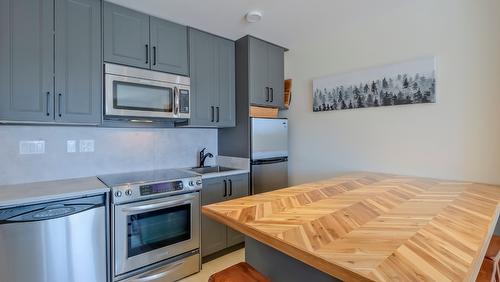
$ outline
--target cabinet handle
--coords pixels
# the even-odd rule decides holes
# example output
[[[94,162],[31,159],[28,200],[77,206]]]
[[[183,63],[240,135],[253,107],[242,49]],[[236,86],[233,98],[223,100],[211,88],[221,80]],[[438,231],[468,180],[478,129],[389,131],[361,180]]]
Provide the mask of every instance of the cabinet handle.
[[[217,112],[216,110],[216,115],[217,119],[216,117],[216,122],[219,122],[220,118],[219,120],[220,116],[220,111],[219,107],[216,107]]]
[[[62,117],[61,106],[62,95],[60,92],[58,95],[58,116],[61,117]]]
[[[232,181],[233,180],[229,179],[229,196],[232,196]]]
[[[214,122],[214,106],[211,106],[211,122]]]
[[[49,116],[50,116],[49,108],[50,104],[50,92],[46,92],[46,115]]]
[[[146,49],[146,59],[145,63],[148,64],[149,62],[149,45],[147,44],[145,45]]]
[[[269,87],[265,87],[266,91],[266,102],[269,102]]]
[[[223,197],[227,197],[227,181],[226,180],[222,180],[224,181],[224,193]]]
[[[154,46],[153,49],[153,65],[156,65],[157,58],[156,51],[156,46]]]
[[[270,94],[271,92],[270,97],[270,102],[273,102],[274,98],[274,88],[270,88]]]

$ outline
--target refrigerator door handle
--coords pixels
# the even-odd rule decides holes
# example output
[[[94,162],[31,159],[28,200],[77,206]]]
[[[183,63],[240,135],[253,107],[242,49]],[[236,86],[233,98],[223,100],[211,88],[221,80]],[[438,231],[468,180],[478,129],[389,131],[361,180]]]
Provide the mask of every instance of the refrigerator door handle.
[[[288,161],[288,157],[280,157],[282,158],[267,159],[259,160],[255,160],[251,161],[251,165],[261,165],[272,164],[276,163],[287,162]]]

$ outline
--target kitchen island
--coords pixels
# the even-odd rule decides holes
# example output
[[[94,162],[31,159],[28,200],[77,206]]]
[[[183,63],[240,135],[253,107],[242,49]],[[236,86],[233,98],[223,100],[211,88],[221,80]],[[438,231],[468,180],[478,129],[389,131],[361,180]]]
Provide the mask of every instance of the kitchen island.
[[[295,282],[305,278],[327,281],[325,278],[353,281],[408,281],[417,280],[440,281],[471,281],[476,277],[499,215],[500,187],[490,185],[371,173],[356,173],[321,181],[292,187],[206,206],[202,209],[204,214],[246,235],[247,239],[247,261],[274,281],[284,280],[283,273],[294,272]]]

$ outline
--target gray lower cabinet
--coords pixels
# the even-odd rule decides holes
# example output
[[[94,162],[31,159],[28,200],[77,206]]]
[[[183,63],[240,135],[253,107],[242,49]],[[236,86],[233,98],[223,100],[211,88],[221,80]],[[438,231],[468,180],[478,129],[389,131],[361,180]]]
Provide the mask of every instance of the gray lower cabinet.
[[[271,107],[284,107],[284,103],[283,99],[284,93],[284,48],[277,46],[253,37],[249,36],[239,40],[247,40],[248,47],[248,52],[249,96],[250,104]]]
[[[236,123],[235,110],[235,47],[234,42],[196,29],[189,29],[189,46],[191,89],[191,106],[193,110],[189,124],[190,126],[213,127],[234,127]]]
[[[54,9],[52,1],[42,0],[1,0],[0,5],[0,120],[5,121],[49,122],[54,120],[53,58],[53,25]]]
[[[248,174],[242,174],[224,177],[220,177],[203,180],[202,197],[202,205],[206,205],[238,198],[249,195],[249,178]],[[235,245],[244,241],[244,237],[241,233],[237,232],[226,226],[210,219],[202,214],[202,256],[206,256],[231,246]]]
[[[206,216],[202,215],[202,235],[202,256],[205,256],[214,253],[223,249],[226,247],[226,226],[211,219]],[[224,185],[221,178],[214,178],[203,180],[202,197],[202,205],[206,205],[224,201]]]
[[[145,14],[117,5],[105,1],[103,15],[104,45],[104,61],[143,68],[150,68],[150,54],[149,16]]]
[[[172,73],[183,75],[189,75],[188,54],[187,27],[181,25],[157,18],[114,4],[108,2],[104,2],[104,11],[103,15],[104,27],[104,61],[114,63]]]
[[[101,123],[102,101],[101,95],[102,91],[101,30],[101,2],[97,0],[55,0],[55,76],[55,93],[56,97],[55,110],[55,117],[57,121],[68,123]]]
[[[249,174],[243,174],[239,175],[232,176],[228,179],[230,187],[230,199],[234,199],[250,195],[249,194]],[[245,236],[241,233],[234,230],[228,227],[227,228],[227,245],[228,247],[244,242]]]
[[[101,11],[101,0],[6,0],[0,2],[0,120],[12,122],[52,122],[96,124],[100,122],[101,110]]]

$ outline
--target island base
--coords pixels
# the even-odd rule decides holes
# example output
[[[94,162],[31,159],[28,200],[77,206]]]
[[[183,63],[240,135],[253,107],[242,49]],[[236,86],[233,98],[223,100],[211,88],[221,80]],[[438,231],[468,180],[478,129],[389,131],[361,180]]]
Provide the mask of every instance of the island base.
[[[274,282],[301,282],[305,281],[326,282],[341,281],[296,259],[289,256],[273,248],[259,242],[249,237],[245,237],[245,256],[246,262],[254,267],[258,271],[266,276]]]

